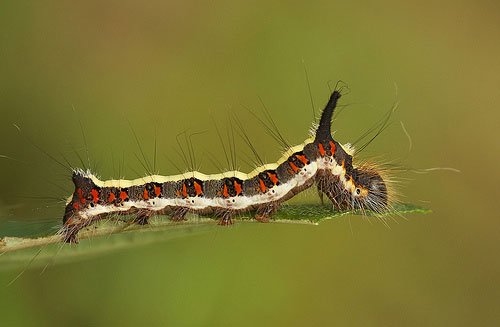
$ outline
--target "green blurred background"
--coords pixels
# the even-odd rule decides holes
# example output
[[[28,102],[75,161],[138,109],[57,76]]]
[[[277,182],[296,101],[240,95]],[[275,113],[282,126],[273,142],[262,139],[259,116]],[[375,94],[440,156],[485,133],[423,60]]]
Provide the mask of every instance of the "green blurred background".
[[[244,121],[248,134],[265,160],[274,161],[280,156],[279,146],[263,132],[263,127],[246,113],[245,106],[259,112],[261,97],[290,143],[302,143],[312,122],[312,113],[305,71],[306,67],[316,110],[320,109],[329,95],[328,82],[343,79],[352,91],[341,100],[348,105],[335,123],[337,141],[346,143],[359,137],[397,101],[401,104],[390,127],[361,155],[411,168],[455,167],[462,173],[438,171],[426,174],[398,174],[405,201],[432,208],[433,214],[397,217],[386,226],[375,220],[351,215],[316,226],[247,224],[129,248],[67,263],[54,262],[41,273],[41,268],[29,269],[10,286],[6,286],[20,270],[0,270],[0,315],[3,326],[109,325],[238,326],[492,326],[500,324],[499,214],[495,204],[499,194],[498,150],[500,63],[500,7],[496,1],[371,1],[251,2],[217,1],[198,2],[136,1],[18,1],[0,2],[0,152],[17,160],[0,160],[0,235],[31,235],[54,232],[46,227],[59,225],[64,207],[51,198],[62,198],[71,192],[71,182],[66,171],[24,139],[28,138],[56,158],[78,165],[77,153],[86,158],[86,148],[99,176],[136,178],[146,172],[135,155],[141,156],[128,123],[133,127],[147,157],[152,160],[155,136],[159,147],[158,166],[162,174],[178,173],[172,163],[185,167],[175,148],[175,136],[183,131],[204,133],[193,138],[199,166],[204,173],[218,171],[205,154],[223,157],[211,117],[226,129],[228,113],[233,112]],[[293,201],[319,202],[313,190]],[[402,120],[412,139],[412,151],[400,124]],[[243,160],[248,150],[239,145],[238,154]],[[249,166],[240,159],[238,167],[248,172]],[[21,135],[11,124],[21,127]],[[80,124],[87,138],[83,141]]]

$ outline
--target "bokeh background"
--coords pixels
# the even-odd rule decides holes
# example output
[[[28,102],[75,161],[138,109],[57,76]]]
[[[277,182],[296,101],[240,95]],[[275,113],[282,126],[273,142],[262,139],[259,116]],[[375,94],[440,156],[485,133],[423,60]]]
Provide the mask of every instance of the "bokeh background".
[[[260,112],[262,100],[291,144],[303,142],[313,118],[307,78],[315,108],[319,110],[329,95],[328,83],[344,80],[352,91],[341,100],[346,107],[334,124],[338,141],[347,143],[357,138],[399,101],[399,107],[389,128],[362,153],[363,158],[375,157],[408,168],[454,167],[462,172],[436,171],[427,174],[399,173],[404,200],[433,209],[433,214],[398,217],[387,226],[375,220],[352,215],[315,226],[246,224],[133,247],[67,263],[54,262],[45,269],[31,268],[9,286],[20,270],[0,270],[0,309],[2,325],[49,326],[63,325],[284,326],[494,326],[500,324],[500,264],[498,257],[500,230],[498,210],[499,161],[500,9],[497,1],[311,1],[307,2],[259,1],[120,1],[1,1],[0,5],[0,154],[14,159],[0,158],[0,235],[36,235],[53,232],[62,217],[63,206],[55,201],[72,191],[67,171],[44,153],[79,166],[78,152],[86,162],[87,154],[99,176],[135,178],[146,173],[136,156],[141,157],[131,125],[147,158],[153,159],[155,138],[158,145],[157,167],[162,174],[173,174],[185,166],[176,150],[176,134],[204,132],[192,139],[201,171],[214,172],[220,169],[207,156],[224,157],[211,119],[225,132],[230,113],[240,117],[259,152],[268,162],[280,157],[280,149],[244,107]],[[294,201],[319,202],[313,190]],[[250,152],[237,141],[239,158]],[[412,147],[401,127],[401,120],[411,136]],[[249,165],[240,159],[239,168],[249,170]]]

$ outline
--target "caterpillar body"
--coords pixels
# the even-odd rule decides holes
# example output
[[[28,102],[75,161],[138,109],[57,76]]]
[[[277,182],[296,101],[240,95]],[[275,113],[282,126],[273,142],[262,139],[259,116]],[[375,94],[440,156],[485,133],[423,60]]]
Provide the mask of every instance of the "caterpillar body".
[[[196,171],[174,176],[164,176],[154,175],[132,180],[100,180],[90,172],[78,169],[73,171],[72,179],[75,186],[74,192],[68,199],[63,220],[62,237],[65,242],[76,243],[78,231],[94,222],[114,214],[123,215],[135,215],[134,223],[147,224],[150,217],[154,215],[169,215],[173,221],[182,221],[188,212],[219,217],[219,225],[230,225],[234,216],[243,212],[255,212],[255,219],[266,223],[281,204],[316,183],[320,195],[326,195],[337,210],[349,210],[356,209],[383,212],[390,206],[390,200],[387,182],[375,168],[367,166],[354,167],[350,150],[333,139],[331,133],[332,115],[342,94],[336,89],[331,95],[321,115],[320,122],[313,136],[300,145],[288,149],[281,159],[274,163],[261,166],[248,174],[237,171],[231,171],[215,175],[206,175]]]

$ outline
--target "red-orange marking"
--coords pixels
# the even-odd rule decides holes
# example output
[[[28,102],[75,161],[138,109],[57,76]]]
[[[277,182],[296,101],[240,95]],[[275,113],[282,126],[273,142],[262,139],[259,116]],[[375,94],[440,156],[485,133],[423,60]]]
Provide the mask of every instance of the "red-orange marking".
[[[259,183],[260,189],[264,194],[266,192],[267,188],[263,180],[261,179],[259,179]]]
[[[224,184],[223,189],[223,195],[225,198],[229,197],[228,189],[226,184]]]
[[[318,143],[318,147],[319,149],[320,155],[324,157],[326,152],[322,144],[320,143]]]
[[[149,193],[146,188],[145,190],[144,188],[143,195],[144,200],[148,200],[149,198]]]
[[[77,210],[80,208],[80,204],[77,202],[76,201],[73,205],[73,208]]]
[[[92,189],[91,192],[92,198],[93,196],[93,201],[94,203],[98,203],[99,199],[99,194],[98,190],[94,189]]]
[[[278,181],[279,182],[276,174],[274,174],[269,172],[267,173],[269,177],[275,186],[276,184],[277,186]]]
[[[195,181],[194,184],[196,195],[201,195],[203,193],[201,185]]]
[[[332,155],[334,155],[336,150],[336,146],[334,142],[332,141],[328,142],[330,143],[331,151]]]
[[[187,190],[187,188],[185,184],[183,184],[182,189],[182,195],[184,198],[188,197]]]
[[[237,195],[241,194],[242,190],[242,185],[236,181],[234,181],[234,187],[236,192],[236,196]]]
[[[296,155],[297,158],[305,165],[307,165],[309,162],[309,160],[307,159],[305,155]]]
[[[298,173],[299,169],[300,170],[294,163],[289,161],[290,162],[288,162],[294,173]]]
[[[155,186],[154,189],[154,190],[156,197],[159,197],[161,194],[161,188],[159,186]]]
[[[115,201],[116,197],[114,193],[112,191],[109,196],[108,201],[109,202],[111,203]]]
[[[122,201],[125,201],[128,197],[128,195],[125,191],[121,191],[119,196]]]

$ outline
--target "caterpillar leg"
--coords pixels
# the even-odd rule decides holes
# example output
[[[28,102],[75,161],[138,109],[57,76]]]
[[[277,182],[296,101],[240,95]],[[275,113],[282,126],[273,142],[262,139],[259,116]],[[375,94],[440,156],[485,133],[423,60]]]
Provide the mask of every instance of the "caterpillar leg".
[[[79,243],[78,238],[78,232],[85,227],[91,224],[93,220],[83,220],[78,217],[71,217],[66,220],[60,232],[62,236],[62,241],[66,243],[70,243],[75,244]]]
[[[133,222],[135,224],[141,225],[145,225],[149,224],[149,220],[153,215],[153,213],[151,212],[144,211],[140,211],[134,219]]]
[[[324,205],[324,194],[318,185],[317,189],[318,195],[320,199],[321,204]]]
[[[78,236],[77,238],[78,231],[82,228],[74,228],[77,226],[72,226],[74,227],[67,228],[63,228],[62,233],[62,241],[65,243],[76,244],[80,243],[78,241]]]
[[[271,216],[281,207],[281,203],[275,202],[273,202],[259,207],[256,212],[254,219],[258,221],[258,222],[267,223],[269,222]]]
[[[334,208],[339,211],[351,209],[352,206],[351,195],[348,191],[346,191],[342,182],[339,177],[334,175],[328,170],[323,170],[318,172],[316,177],[317,189],[322,203],[323,205],[323,197],[326,196],[331,202]]]
[[[173,212],[170,217],[171,221],[175,222],[179,222],[187,220],[187,218],[185,217],[189,210],[187,207],[182,207],[178,208],[175,208]]]
[[[233,216],[234,218],[235,212],[231,210],[229,211],[223,211],[220,215],[221,217],[218,222],[218,225],[224,226],[228,226],[234,224],[233,219],[232,221]]]

